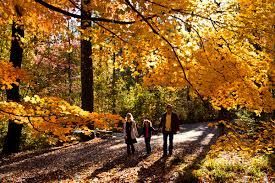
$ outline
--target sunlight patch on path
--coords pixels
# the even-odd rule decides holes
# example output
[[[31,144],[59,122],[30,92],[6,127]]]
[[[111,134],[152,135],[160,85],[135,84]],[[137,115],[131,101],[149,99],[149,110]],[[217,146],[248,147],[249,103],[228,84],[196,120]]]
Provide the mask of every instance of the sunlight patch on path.
[[[162,134],[152,136],[151,142],[153,151],[151,155],[141,160],[133,167],[125,167],[121,169],[122,165],[118,165],[114,168],[107,171],[102,172],[95,177],[90,177],[88,180],[91,182],[130,182],[137,182],[158,181],[167,180],[172,181],[176,179],[180,175],[180,171],[184,171],[184,169],[191,165],[193,161],[197,159],[203,151],[205,146],[209,144],[214,135],[215,130],[208,128],[206,123],[204,124],[196,126],[190,130],[190,127],[182,128],[180,133],[179,133],[174,136],[174,140],[175,148],[174,155],[165,159],[161,159],[162,153],[162,148],[163,138]],[[130,157],[125,159],[126,162],[135,159],[134,161],[138,161],[139,158],[145,155],[145,149],[144,138],[137,138],[138,142],[135,146],[137,150],[136,155]],[[126,145],[119,144],[114,147],[110,147],[110,149],[115,149],[124,148],[123,151],[126,150]],[[189,148],[193,148],[195,150],[189,152],[188,148],[185,146],[191,143],[195,143],[196,146],[191,145]],[[142,173],[148,174],[144,179],[142,177]],[[185,156],[181,155],[183,149],[184,153],[187,149]],[[181,165],[173,164],[178,161],[182,163],[179,164]],[[157,171],[154,173],[148,173],[151,171]]]
[[[195,128],[191,130],[189,130],[185,132],[178,133],[174,135],[174,143],[184,142],[186,140],[190,141],[194,141],[198,139],[198,137],[202,135],[208,128],[205,124],[204,125],[200,125]],[[160,135],[152,136],[151,140],[153,144],[162,144],[163,142],[163,138],[162,134]],[[143,139],[139,139],[139,141],[144,141]]]

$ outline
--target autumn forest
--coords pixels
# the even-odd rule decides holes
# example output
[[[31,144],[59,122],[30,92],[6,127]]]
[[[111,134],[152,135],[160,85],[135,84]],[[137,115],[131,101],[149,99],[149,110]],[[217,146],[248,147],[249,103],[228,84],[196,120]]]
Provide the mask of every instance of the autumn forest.
[[[108,0],[0,0],[0,182],[188,182],[275,182],[274,166],[275,130],[275,15],[274,1],[266,0]],[[147,132],[147,124],[152,131]],[[129,142],[129,133],[133,141]]]

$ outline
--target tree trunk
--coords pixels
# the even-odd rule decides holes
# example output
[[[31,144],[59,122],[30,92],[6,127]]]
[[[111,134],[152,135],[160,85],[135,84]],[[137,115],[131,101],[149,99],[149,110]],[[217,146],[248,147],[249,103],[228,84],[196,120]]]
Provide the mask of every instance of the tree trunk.
[[[93,82],[93,64],[91,56],[92,54],[92,46],[91,41],[84,38],[85,35],[82,34],[81,43],[81,89],[82,89],[81,93],[82,109],[91,112],[94,110],[94,95],[93,89],[94,91]],[[86,7],[90,2],[90,0],[82,0],[81,7],[81,26],[82,30],[84,30],[91,27],[91,21],[87,19],[91,17],[91,13],[87,11]]]
[[[116,109],[116,72],[115,65],[116,55],[117,54],[113,53],[113,71],[112,86],[112,113],[115,114],[116,112],[115,107]]]
[[[10,54],[10,61],[13,65],[15,67],[21,68],[23,51],[22,47],[20,45],[20,37],[24,37],[24,30],[22,26],[17,24],[15,23],[17,22],[13,22],[12,29],[12,38]],[[19,150],[20,141],[23,124],[16,124],[13,120],[9,120],[8,128],[8,132],[4,142],[3,153],[8,154],[18,152]],[[19,86],[13,84],[11,89],[6,91],[7,95],[7,100],[10,101],[16,102],[20,102]]]

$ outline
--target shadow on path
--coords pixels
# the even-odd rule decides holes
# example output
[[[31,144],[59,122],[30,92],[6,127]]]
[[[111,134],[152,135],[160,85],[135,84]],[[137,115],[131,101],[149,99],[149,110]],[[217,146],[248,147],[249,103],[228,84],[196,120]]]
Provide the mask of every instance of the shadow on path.
[[[23,161],[23,160],[35,157],[43,154],[52,152],[63,149],[69,148],[71,146],[76,146],[79,142],[75,143],[69,144],[68,145],[55,147],[42,149],[38,150],[27,151],[25,152],[20,152],[16,154],[10,155],[1,155],[0,158],[0,167],[15,162]]]
[[[65,179],[66,178],[73,178],[75,174],[92,165],[97,165],[103,161],[100,155],[108,153],[108,147],[116,145],[122,143],[122,140],[113,140],[109,141],[105,140],[100,142],[94,142],[90,141],[85,143],[80,143],[76,145],[65,148],[57,149],[59,150],[50,151],[47,153],[32,157],[28,159],[24,159],[20,161],[16,158],[12,161],[9,161],[10,164],[1,166],[0,169],[0,180],[11,180],[17,182],[46,182]],[[112,151],[112,153],[119,151],[119,149]],[[20,177],[23,172],[24,177],[18,178]]]
[[[187,141],[179,143],[175,145],[174,149],[177,149],[177,152],[172,156],[174,157],[161,158],[150,166],[146,168],[141,168],[139,172],[138,173],[139,177],[138,182],[148,182],[146,181],[155,182],[165,182],[169,181],[178,182],[189,182],[190,179],[184,179],[184,178],[186,174],[183,174],[183,175],[178,178],[167,180],[166,176],[173,168],[179,164],[185,163],[185,158],[187,155],[191,155],[197,153],[195,152],[200,151],[195,160],[183,170],[183,172],[187,172],[189,175],[192,171],[193,166],[198,162],[202,160],[208,152],[211,145],[216,139],[216,134],[215,136],[211,138],[211,142],[210,143],[206,145],[202,145],[203,140],[206,138],[209,133],[213,132],[213,129],[207,129],[207,130],[203,132],[203,134],[198,137],[197,140],[189,142]],[[166,161],[170,159],[170,162]]]
[[[137,156],[138,155],[127,156],[127,155],[125,152],[123,155],[103,165],[102,168],[97,169],[89,176],[85,178],[88,180],[92,179],[96,177],[101,178],[97,176],[103,172],[107,172],[110,170],[114,168],[118,168],[118,171],[122,171],[123,170],[131,167],[135,167],[137,166],[139,162],[143,161],[146,157],[147,156],[141,156],[143,155]]]
[[[192,162],[192,163],[188,165],[188,166],[183,169],[182,170],[183,173],[179,175],[175,181],[176,182],[180,183],[184,182],[189,183],[197,183],[199,180],[193,175],[192,171],[200,167],[198,167],[198,166],[204,158],[205,158],[209,151],[211,146],[212,145],[216,142],[220,134],[216,133],[215,134],[211,139],[208,145],[205,145],[204,144],[203,149]]]
[[[80,175],[87,180],[90,180],[99,176],[103,173],[112,171],[112,169],[116,169],[120,173],[129,168],[135,167],[139,182],[145,182],[149,179],[152,182],[165,182],[167,181],[165,176],[176,166],[184,161],[186,156],[194,154],[199,152],[199,155],[184,170],[186,173],[191,172],[197,162],[201,161],[207,153],[210,146],[209,144],[205,145],[201,142],[207,138],[208,134],[213,133],[214,129],[207,128],[205,124],[188,126],[187,125],[182,128],[181,134],[177,135],[176,142],[174,145],[175,153],[172,157],[161,159],[156,159],[153,163],[150,155],[147,160],[143,159],[148,158],[142,155],[141,151],[144,151],[144,143],[141,139],[137,140],[140,142],[136,145],[136,155],[127,158],[126,153],[126,149],[123,138],[119,138],[97,141],[89,141],[84,143],[80,143],[64,147],[42,151],[28,153],[11,158],[0,165],[0,181],[25,182],[48,182],[65,180],[66,179],[76,181]],[[152,140],[152,144],[154,149],[152,156],[157,158],[161,152],[162,140],[162,136],[155,136],[155,139]],[[143,161],[150,160],[153,164],[148,167],[141,165]],[[185,176],[184,174],[174,181],[182,182],[182,181]],[[212,137],[211,142],[212,144],[215,138]]]

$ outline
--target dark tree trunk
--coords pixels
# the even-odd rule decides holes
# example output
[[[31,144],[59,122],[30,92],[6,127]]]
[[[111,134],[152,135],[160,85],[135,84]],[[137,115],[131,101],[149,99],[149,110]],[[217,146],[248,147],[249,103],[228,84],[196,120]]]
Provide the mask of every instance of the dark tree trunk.
[[[112,113],[115,114],[116,112],[115,107],[116,109],[116,72],[115,65],[116,55],[117,54],[113,53],[113,71],[112,86]]]
[[[10,54],[10,61],[13,65],[15,67],[21,68],[22,60],[23,49],[20,45],[20,37],[24,37],[24,31],[23,26],[19,25],[14,22],[12,26],[12,40]],[[4,142],[3,153],[8,154],[18,152],[20,143],[21,133],[23,125],[21,124],[16,124],[13,120],[9,120],[8,128],[8,132]],[[10,101],[16,102],[20,102],[19,86],[13,84],[11,89],[6,91],[7,95],[7,100]]]
[[[91,41],[84,38],[85,35],[82,34],[81,45],[81,86],[82,90],[81,94],[82,108],[84,110],[92,112],[94,109],[94,95],[93,89],[94,91],[93,82],[93,64],[91,56],[92,54],[92,46]],[[91,21],[86,19],[91,18],[91,13],[87,11],[86,7],[90,2],[90,0],[82,0],[81,9],[81,28],[84,30],[91,27]]]

